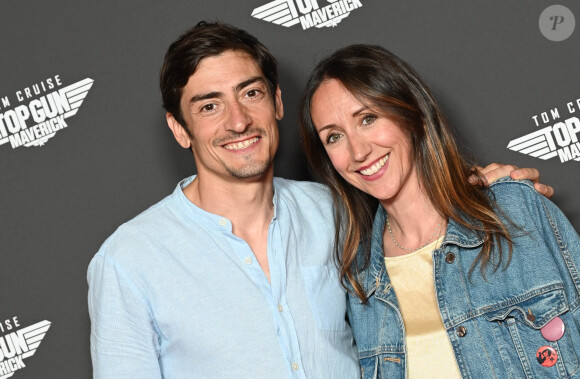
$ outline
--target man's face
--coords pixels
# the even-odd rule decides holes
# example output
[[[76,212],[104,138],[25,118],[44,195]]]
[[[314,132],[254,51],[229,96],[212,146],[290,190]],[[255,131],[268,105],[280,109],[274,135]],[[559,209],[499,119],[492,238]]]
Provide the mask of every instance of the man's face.
[[[227,180],[257,178],[272,170],[272,163],[279,141],[277,122],[284,115],[279,87],[274,94],[270,94],[266,80],[259,67],[251,56],[243,52],[230,50],[218,55],[201,60],[195,72],[190,78],[183,90],[181,100],[181,108],[186,125],[179,125],[169,113],[168,122],[178,142],[185,148],[191,146],[195,157],[199,177],[220,177]],[[187,128],[188,133],[182,128]],[[276,104],[275,108],[272,96]]]

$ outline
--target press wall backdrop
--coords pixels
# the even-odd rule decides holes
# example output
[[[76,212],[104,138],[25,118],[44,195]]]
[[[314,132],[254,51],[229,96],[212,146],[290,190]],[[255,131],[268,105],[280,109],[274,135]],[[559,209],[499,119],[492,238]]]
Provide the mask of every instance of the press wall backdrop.
[[[466,150],[480,163],[503,162],[540,169],[542,181],[556,188],[554,199],[576,227],[580,229],[580,205],[577,199],[580,185],[580,31],[575,30],[574,16],[580,17],[580,2],[569,0],[555,2],[514,0],[466,2],[461,0],[432,1],[354,0],[210,0],[138,1],[0,0],[0,348],[0,378],[91,378],[86,268],[101,244],[118,226],[170,193],[179,180],[196,172],[191,152],[180,148],[167,128],[158,87],[158,73],[167,47],[185,30],[201,20],[218,20],[236,25],[258,37],[279,60],[280,82],[286,114],[280,125],[281,143],[275,166],[278,176],[301,180],[310,180],[297,135],[297,103],[308,73],[317,61],[340,46],[359,42],[383,45],[413,65],[431,87]],[[20,341],[19,350],[11,353],[6,342]]]

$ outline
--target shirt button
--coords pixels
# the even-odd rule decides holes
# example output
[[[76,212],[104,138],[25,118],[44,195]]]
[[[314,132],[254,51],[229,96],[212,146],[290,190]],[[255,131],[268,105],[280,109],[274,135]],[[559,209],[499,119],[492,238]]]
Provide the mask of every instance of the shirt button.
[[[278,307],[279,312],[283,312],[283,310],[284,310],[282,305],[279,304]]]
[[[467,333],[467,329],[463,326],[459,326],[456,330],[456,334],[460,337],[464,337]]]
[[[222,219],[219,220],[219,224],[222,226],[225,226],[227,224],[227,220],[222,218]]]
[[[248,265],[251,265],[253,261],[251,257],[247,257],[245,258],[244,259],[244,263]]]
[[[295,372],[296,371],[300,368],[299,367],[298,363],[292,363],[292,368]]]
[[[445,261],[450,264],[451,263],[453,263],[455,259],[455,254],[450,252],[446,254]]]

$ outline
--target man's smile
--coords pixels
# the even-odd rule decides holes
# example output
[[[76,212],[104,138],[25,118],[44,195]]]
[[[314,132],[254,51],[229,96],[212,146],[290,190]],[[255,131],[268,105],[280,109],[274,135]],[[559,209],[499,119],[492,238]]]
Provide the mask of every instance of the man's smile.
[[[223,145],[224,148],[230,150],[239,150],[247,148],[252,145],[259,141],[260,137],[254,137],[243,141],[235,142],[230,143]]]

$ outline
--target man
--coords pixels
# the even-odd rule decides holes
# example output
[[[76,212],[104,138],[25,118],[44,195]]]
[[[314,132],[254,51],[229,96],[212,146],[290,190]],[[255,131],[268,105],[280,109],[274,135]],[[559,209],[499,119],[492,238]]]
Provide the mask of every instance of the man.
[[[95,378],[190,378],[205,377],[228,378],[355,378],[360,375],[350,327],[345,319],[345,293],[339,282],[335,263],[332,258],[333,234],[332,206],[326,189],[318,184],[274,178],[272,164],[279,140],[277,122],[283,115],[281,92],[278,86],[276,60],[254,37],[239,29],[221,24],[201,22],[170,45],[161,72],[161,88],[168,124],[178,143],[193,152],[198,174],[180,182],[172,194],[119,228],[103,245],[89,265],[89,310],[92,322],[91,349]]]

